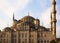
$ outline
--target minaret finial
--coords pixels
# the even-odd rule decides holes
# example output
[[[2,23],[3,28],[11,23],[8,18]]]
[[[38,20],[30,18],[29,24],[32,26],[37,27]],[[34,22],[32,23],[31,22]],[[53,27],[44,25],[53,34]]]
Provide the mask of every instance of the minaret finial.
[[[30,16],[29,12],[28,11],[28,16]]]

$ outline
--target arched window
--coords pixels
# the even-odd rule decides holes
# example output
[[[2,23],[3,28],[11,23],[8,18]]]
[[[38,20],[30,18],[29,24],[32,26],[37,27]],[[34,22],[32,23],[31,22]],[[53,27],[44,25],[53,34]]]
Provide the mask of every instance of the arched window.
[[[41,43],[43,43],[43,40],[41,40]]]
[[[46,43],[46,40],[43,42]]]

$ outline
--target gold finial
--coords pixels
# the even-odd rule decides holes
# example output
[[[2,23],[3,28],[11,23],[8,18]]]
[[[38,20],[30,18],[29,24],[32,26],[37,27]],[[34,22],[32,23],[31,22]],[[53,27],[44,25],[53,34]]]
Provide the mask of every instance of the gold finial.
[[[28,11],[28,16],[30,16],[29,12]]]

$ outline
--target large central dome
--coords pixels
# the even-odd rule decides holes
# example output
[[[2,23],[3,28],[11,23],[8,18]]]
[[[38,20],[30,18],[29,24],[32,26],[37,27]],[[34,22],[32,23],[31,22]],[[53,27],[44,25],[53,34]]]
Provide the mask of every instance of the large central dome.
[[[21,19],[36,19],[31,16],[26,16]]]
[[[36,19],[31,16],[26,16],[24,17],[20,20],[25,22],[26,21],[31,21],[31,22]]]

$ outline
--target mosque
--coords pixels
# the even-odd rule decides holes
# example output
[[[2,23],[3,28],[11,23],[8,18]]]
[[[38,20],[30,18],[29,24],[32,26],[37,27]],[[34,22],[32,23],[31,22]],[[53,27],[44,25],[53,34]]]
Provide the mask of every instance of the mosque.
[[[13,16],[13,23],[11,27],[5,27],[3,31],[0,31],[0,43],[54,43],[55,43],[58,39],[58,43],[60,43],[60,39],[58,38],[57,40],[56,35],[56,21],[57,23],[56,16],[56,11],[55,7],[56,5],[56,1],[54,0],[52,0],[52,7],[51,20],[51,28],[47,28],[43,26],[40,25],[40,20],[38,19],[33,18],[35,17],[29,16],[29,14],[28,12],[28,16],[26,16],[20,19],[21,20],[16,20],[14,17],[14,13]],[[55,42],[54,42],[54,41],[55,41]]]

